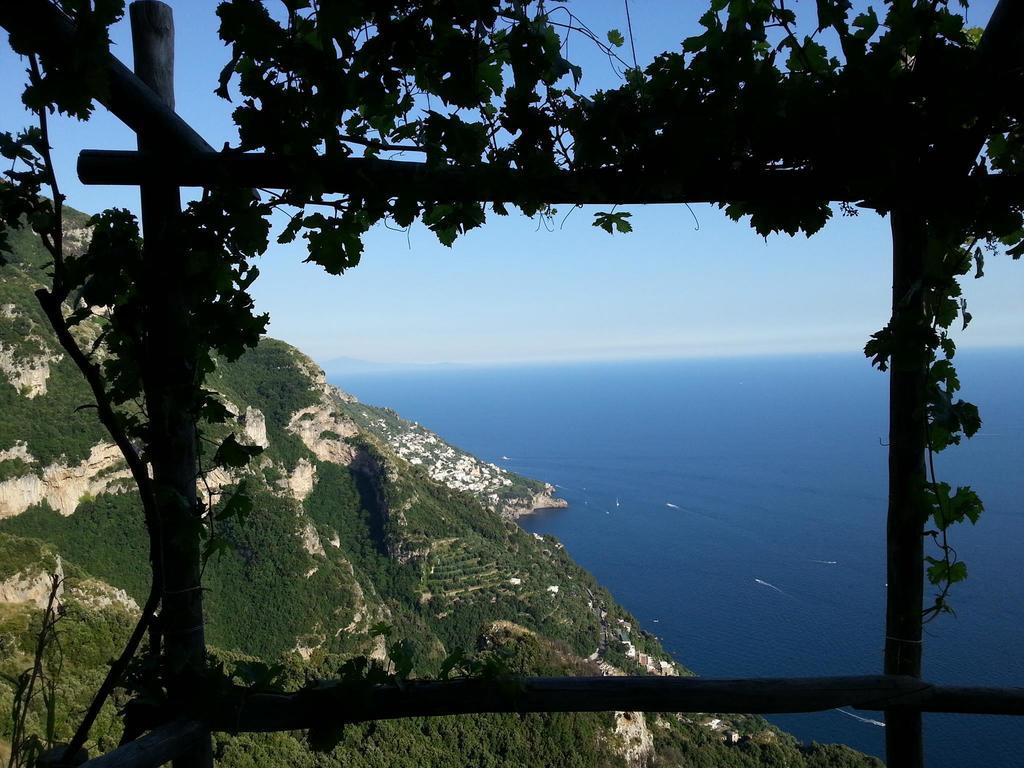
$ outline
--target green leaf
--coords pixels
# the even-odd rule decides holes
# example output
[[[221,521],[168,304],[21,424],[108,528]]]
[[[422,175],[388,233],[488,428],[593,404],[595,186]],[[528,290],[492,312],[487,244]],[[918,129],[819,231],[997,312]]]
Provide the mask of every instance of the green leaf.
[[[700,35],[687,38],[684,40],[682,45],[684,52],[691,53],[695,53],[704,49],[707,45],[710,38],[710,33],[706,32]]]
[[[389,645],[388,654],[394,667],[396,677],[400,682],[409,678],[414,666],[414,653],[411,645],[408,641],[403,639],[396,643]]]
[[[628,220],[632,215],[627,212],[602,212],[594,213],[594,220],[591,225],[600,228],[611,234],[617,232],[627,233],[632,231],[632,227]]]
[[[625,39],[622,33],[617,29],[612,29],[607,32],[607,39],[610,44],[615,47],[621,47],[625,44]]]
[[[928,579],[933,585],[940,586],[951,585],[967,579],[967,565],[961,561],[956,561],[949,563],[944,559],[925,557],[926,561],[930,564],[927,570]]]
[[[879,20],[874,9],[869,7],[867,11],[855,17],[851,25],[858,30],[854,33],[854,37],[860,40],[865,41],[869,40],[875,33],[879,26]]]
[[[981,514],[984,510],[983,504],[979,496],[968,486],[962,486],[957,488],[956,492],[950,499],[950,503],[956,514],[961,521],[966,517],[972,524],[976,524]]]
[[[226,467],[240,468],[245,467],[252,458],[261,453],[263,449],[258,446],[243,445],[237,441],[235,434],[231,433],[222,442],[215,452],[213,460],[216,465]]]
[[[864,350],[865,356],[871,359],[871,364],[882,372],[887,371],[895,346],[894,335],[890,324],[881,330],[873,334],[865,345]]]
[[[967,578],[967,564],[961,561],[957,561],[950,566],[947,577],[950,584],[954,584],[962,581]]]
[[[847,12],[850,6],[849,0],[817,0],[818,28],[822,29],[840,24],[845,20]]]
[[[206,391],[201,404],[199,414],[200,418],[211,424],[218,424],[227,422],[231,415],[224,403],[212,392]]]
[[[424,210],[422,220],[444,246],[451,247],[459,234],[464,233],[483,224],[485,220],[485,214],[483,206],[478,203],[429,204]]]
[[[395,201],[392,207],[392,214],[397,225],[403,228],[409,227],[414,221],[419,212],[420,208],[419,203],[413,198],[409,196],[400,196]]]
[[[981,427],[982,423],[977,406],[964,400],[958,400],[952,407],[954,413],[961,429],[968,438],[973,437]]]
[[[279,687],[283,678],[285,670],[282,665],[275,664],[271,665],[260,661],[249,660],[235,662],[232,672],[232,676],[244,684],[253,688],[261,690],[273,689]]]

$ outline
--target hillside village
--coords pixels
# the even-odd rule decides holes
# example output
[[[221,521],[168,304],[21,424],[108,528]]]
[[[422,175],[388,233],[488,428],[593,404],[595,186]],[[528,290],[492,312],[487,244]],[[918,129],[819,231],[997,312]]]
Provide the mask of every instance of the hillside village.
[[[556,497],[554,486],[519,476],[490,462],[486,462],[449,444],[433,432],[418,423],[405,420],[389,409],[373,407],[360,403],[352,396],[345,394],[338,408],[361,429],[372,433],[382,440],[401,458],[413,465],[423,467],[431,479],[455,490],[470,493],[508,519],[514,519],[537,509],[566,507],[566,502]]]

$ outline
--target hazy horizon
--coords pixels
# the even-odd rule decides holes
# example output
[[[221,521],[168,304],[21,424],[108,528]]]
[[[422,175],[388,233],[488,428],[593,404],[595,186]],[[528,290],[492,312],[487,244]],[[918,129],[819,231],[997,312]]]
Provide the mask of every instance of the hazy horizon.
[[[469,364],[766,354],[811,354],[861,350],[870,335],[885,325],[890,316],[891,254],[889,222],[868,209],[851,218],[835,210],[832,220],[814,238],[776,236],[765,240],[712,205],[666,206],[627,206],[634,232],[612,236],[590,225],[595,205],[576,210],[564,206],[549,220],[494,216],[446,249],[419,223],[406,232],[379,226],[367,233],[362,263],[338,279],[304,262],[304,244],[273,245],[259,263],[262,274],[251,288],[257,308],[271,315],[270,332],[321,361],[343,356],[395,365],[449,362]],[[230,56],[217,36],[216,4],[196,0],[170,0],[179,21],[176,31],[176,109],[214,146],[238,142],[230,103],[214,96],[218,71]],[[78,182],[75,166],[80,149],[134,149],[135,135],[101,107],[87,124],[54,115],[50,127],[58,175],[69,204],[88,213],[115,206],[138,212],[138,190],[126,187],[87,187]],[[974,321],[962,341],[965,348],[1020,345],[1024,339],[1024,267],[998,255],[988,255],[984,280],[963,280]],[[631,24],[641,65],[697,31],[703,5],[654,0],[636,7]],[[585,69],[581,87],[589,91],[616,86],[622,79],[598,50],[573,37],[571,54]],[[20,104],[21,77],[0,79],[0,99],[12,107],[0,115],[0,130],[19,130],[31,121]],[[594,30],[627,29],[622,3],[586,3],[576,9]],[[114,53],[131,67],[131,44],[127,21],[113,26]],[[967,23],[982,26],[992,11],[991,0],[971,5]],[[25,66],[6,48],[0,54],[0,68],[14,74]]]
[[[717,352],[709,349],[706,353],[603,357],[560,357],[505,360],[446,360],[424,361],[376,360],[341,355],[328,358],[314,357],[315,362],[323,368],[327,375],[418,371],[536,367],[571,365],[605,364],[694,362],[699,361],[813,359],[862,357],[867,365],[869,360],[859,349],[831,349],[788,351],[761,351]],[[1024,353],[1024,343],[1016,344],[965,344],[958,349],[958,356],[980,353]]]

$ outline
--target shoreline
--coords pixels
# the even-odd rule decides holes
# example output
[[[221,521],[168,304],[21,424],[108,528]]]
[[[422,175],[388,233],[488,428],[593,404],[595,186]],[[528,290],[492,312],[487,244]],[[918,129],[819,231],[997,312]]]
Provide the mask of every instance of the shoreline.
[[[506,505],[502,507],[501,511],[504,516],[514,521],[522,517],[528,516],[545,509],[562,509],[570,506],[567,500],[555,496],[556,489],[551,483],[544,483],[544,490],[534,494],[527,504],[519,505]]]

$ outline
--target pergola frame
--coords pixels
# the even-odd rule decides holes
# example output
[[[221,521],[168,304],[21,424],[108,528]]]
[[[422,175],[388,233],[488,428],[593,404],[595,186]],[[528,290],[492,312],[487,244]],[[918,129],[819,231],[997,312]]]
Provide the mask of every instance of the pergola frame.
[[[625,677],[603,678],[522,678],[515,683],[477,679],[407,683],[402,687],[375,686],[354,699],[343,688],[306,690],[288,695],[237,690],[237,706],[171,721],[85,765],[149,768],[174,759],[177,768],[203,768],[211,763],[209,731],[266,732],[381,719],[491,712],[643,711],[776,713],[821,711],[843,706],[885,712],[887,758],[890,768],[922,767],[921,712],[1024,715],[1024,688],[969,688],[932,685],[920,680],[924,537],[911,497],[924,475],[926,411],[921,383],[928,367],[917,355],[894,355],[890,378],[889,503],[887,531],[888,573],[885,674],[878,676],[723,680],[695,678]],[[893,231],[893,311],[924,312],[904,299],[923,274],[928,204],[982,196],[1010,202],[1024,201],[1024,179],[1013,176],[973,176],[968,174],[984,141],[989,114],[982,114],[977,126],[945,146],[943,175],[911,178],[857,168],[830,174],[791,170],[746,174],[728,171],[655,179],[611,173],[531,177],[501,168],[432,169],[418,163],[358,158],[322,162],[328,192],[410,194],[426,200],[567,203],[671,203],[778,200],[860,201],[890,212]],[[180,209],[179,186],[233,186],[287,189],[296,179],[296,171],[284,159],[261,153],[217,152],[173,110],[173,25],[170,8],[157,0],[138,0],[131,5],[137,74],[112,56],[105,62],[110,88],[100,102],[138,134],[140,151],[82,151],[78,175],[85,184],[139,185],[142,195],[143,225],[152,263],[164,258],[167,291],[165,332],[175,332],[174,290],[188,290],[166,272],[167,256],[159,235]],[[22,0],[0,4],[0,25],[30,41],[35,50],[57,53],[72,42],[73,24],[47,0]],[[978,51],[992,77],[1024,63],[1024,2],[999,0]],[[185,625],[202,609],[200,598],[176,606],[165,632],[188,634],[189,653],[203,652],[202,634]],[[174,594],[200,594],[196,564],[180,562]],[[173,414],[169,415],[168,434],[174,433]]]

